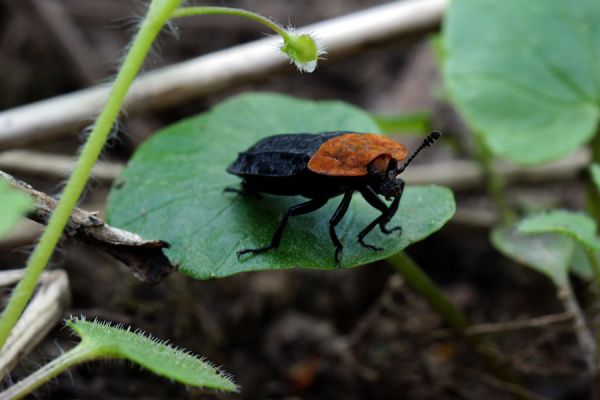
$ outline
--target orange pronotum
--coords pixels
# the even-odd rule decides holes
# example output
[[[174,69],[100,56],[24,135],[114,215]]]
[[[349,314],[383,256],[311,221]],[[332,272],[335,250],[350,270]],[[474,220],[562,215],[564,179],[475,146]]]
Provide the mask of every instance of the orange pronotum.
[[[407,149],[402,145],[386,136],[375,134],[358,134],[352,133],[335,137],[322,144],[310,160],[307,167],[313,172],[325,175],[334,176],[363,176],[368,174],[368,165],[376,159],[382,158],[386,168],[390,158],[394,158],[398,161],[405,159],[407,155]]]

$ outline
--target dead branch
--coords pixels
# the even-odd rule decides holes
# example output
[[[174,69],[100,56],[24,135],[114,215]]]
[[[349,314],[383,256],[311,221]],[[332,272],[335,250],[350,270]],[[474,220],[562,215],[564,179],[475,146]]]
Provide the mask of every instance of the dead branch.
[[[0,354],[0,378],[4,378],[18,362],[22,358],[26,355],[40,342],[45,338],[48,333],[62,318],[70,303],[69,281],[66,273],[62,270],[45,271],[41,277],[38,290],[15,326]],[[24,270],[5,270],[0,272],[0,286],[4,287],[19,282]]]
[[[147,240],[133,233],[107,225],[96,213],[74,208],[65,230],[66,235],[77,239],[87,244],[95,247],[107,253],[126,264],[131,270],[135,277],[146,283],[157,283],[174,270],[176,266],[172,265],[162,250],[171,246],[166,242],[161,240]],[[0,170],[0,177],[7,180],[14,186],[24,191],[35,201],[36,207],[27,217],[42,224],[46,224],[58,201],[42,192],[35,190],[28,184],[19,180]]]
[[[456,190],[469,189],[482,186],[485,180],[484,172],[478,164],[472,161],[464,160],[452,160],[427,164],[421,164],[413,165],[403,173],[403,177],[408,184],[421,184],[434,183],[448,186]],[[579,172],[590,164],[591,152],[587,149],[582,149],[560,160],[542,165],[531,167],[522,167],[500,162],[494,163],[494,168],[507,183],[526,183],[531,184],[551,181],[566,180],[576,178]]]
[[[531,329],[542,329],[552,325],[567,323],[572,323],[575,318],[574,314],[571,312],[563,312],[565,313],[552,314],[534,318],[523,320],[495,323],[481,324],[472,326],[466,329],[464,333],[467,335],[478,335],[489,334]]]
[[[0,169],[15,172],[38,176],[63,179],[69,176],[76,162],[76,158],[69,156],[43,152],[24,150],[11,150],[0,153]],[[98,161],[92,170],[91,178],[106,182],[111,182],[119,175],[123,167],[122,163]]]
[[[281,39],[271,37],[220,51],[147,73],[136,80],[129,92],[123,110],[131,115],[142,110],[156,109],[180,103],[196,97],[262,77],[281,68],[290,62],[276,50]],[[327,49],[329,58],[364,46],[420,31],[430,30],[437,27],[449,0],[406,0],[401,2],[394,2],[305,27],[298,30],[314,33]],[[90,122],[107,98],[110,85],[100,85],[88,89],[0,112],[0,148],[16,147],[21,144],[72,132]]]

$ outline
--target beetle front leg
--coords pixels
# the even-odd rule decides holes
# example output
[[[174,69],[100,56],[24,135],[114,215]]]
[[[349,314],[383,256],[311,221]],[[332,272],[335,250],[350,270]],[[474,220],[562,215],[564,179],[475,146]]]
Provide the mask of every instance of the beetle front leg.
[[[388,222],[392,219],[397,212],[402,194],[404,183],[402,183],[402,188],[399,194],[395,195],[391,204],[387,210],[387,212],[380,217],[381,220],[379,224],[381,231],[386,234],[389,234],[395,231],[399,231],[402,232],[402,226],[396,226],[389,229],[386,226]]]
[[[255,254],[261,253],[279,247],[283,233],[289,217],[300,215],[312,212],[322,207],[326,204],[328,199],[314,199],[290,207],[275,231],[270,244],[259,248],[249,249],[243,249],[237,252],[237,257],[239,258],[244,254],[250,253]]]
[[[376,219],[382,232],[386,234],[389,234],[395,231],[401,231],[402,229],[400,225],[389,229],[386,226],[396,213],[397,212],[404,187],[404,182],[400,180],[399,184],[400,188],[399,193],[395,195],[393,200],[389,207],[380,199],[371,187],[367,186],[365,189],[361,190],[361,193],[367,202],[372,206],[383,213]]]
[[[404,187],[404,182],[401,180],[399,193],[395,196],[393,201],[389,207],[379,198],[372,188],[368,186],[360,191],[365,200],[372,206],[382,212],[382,214],[374,220],[358,234],[358,242],[365,247],[374,250],[383,250],[382,248],[365,243],[364,238],[375,226],[379,225],[383,233],[389,234],[395,231],[402,231],[402,228],[399,226],[389,229],[385,226],[393,217],[397,211]]]

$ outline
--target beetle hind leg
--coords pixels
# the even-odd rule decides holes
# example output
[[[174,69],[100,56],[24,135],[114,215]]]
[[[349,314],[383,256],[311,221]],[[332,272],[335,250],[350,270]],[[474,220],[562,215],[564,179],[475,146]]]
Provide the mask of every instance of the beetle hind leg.
[[[237,257],[239,258],[243,255],[248,253],[257,254],[265,252],[269,250],[278,248],[289,217],[300,215],[312,212],[322,207],[326,204],[328,199],[313,199],[306,202],[295,205],[290,207],[278,226],[274,233],[270,244],[262,247],[251,249],[242,249],[237,252]]]

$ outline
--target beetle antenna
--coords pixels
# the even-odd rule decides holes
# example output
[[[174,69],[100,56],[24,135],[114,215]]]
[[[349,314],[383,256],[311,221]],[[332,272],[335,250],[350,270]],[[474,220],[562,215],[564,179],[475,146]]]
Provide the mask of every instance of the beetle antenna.
[[[441,132],[438,131],[434,131],[426,137],[423,141],[421,145],[417,148],[409,158],[397,171],[396,176],[403,172],[406,168],[422,150],[434,144],[441,136]]]

